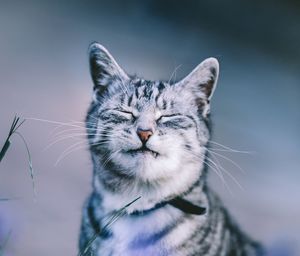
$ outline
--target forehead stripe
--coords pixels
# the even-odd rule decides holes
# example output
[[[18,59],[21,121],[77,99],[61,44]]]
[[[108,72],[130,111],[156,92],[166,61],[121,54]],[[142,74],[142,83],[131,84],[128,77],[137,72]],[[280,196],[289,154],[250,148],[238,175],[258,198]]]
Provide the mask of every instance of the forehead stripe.
[[[161,82],[160,82],[157,87],[158,91],[158,93],[155,98],[155,102],[157,102],[158,99],[162,92],[162,91],[165,87],[165,85]]]

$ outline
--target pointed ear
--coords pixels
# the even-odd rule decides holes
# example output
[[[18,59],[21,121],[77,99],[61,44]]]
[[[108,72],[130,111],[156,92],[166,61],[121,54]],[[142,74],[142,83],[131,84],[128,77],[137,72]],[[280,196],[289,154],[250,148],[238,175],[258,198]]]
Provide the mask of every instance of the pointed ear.
[[[93,82],[94,82],[94,90],[97,90],[101,94],[107,87],[111,83],[116,80],[123,82],[129,79],[128,75],[124,71],[117,63],[105,47],[94,41],[89,47],[89,52],[90,70]]]
[[[215,90],[218,78],[219,70],[219,64],[216,58],[208,58],[201,63],[188,75],[183,79],[176,84],[178,86],[183,86],[186,88],[190,88],[196,97],[196,103],[199,109],[205,117],[209,114],[210,110],[210,101]]]

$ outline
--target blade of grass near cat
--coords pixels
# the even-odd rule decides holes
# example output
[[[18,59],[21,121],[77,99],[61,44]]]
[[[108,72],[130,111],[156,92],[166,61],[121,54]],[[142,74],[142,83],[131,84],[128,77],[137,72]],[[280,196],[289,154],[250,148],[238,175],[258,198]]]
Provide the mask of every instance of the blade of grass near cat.
[[[93,243],[101,233],[103,229],[104,230],[105,230],[120,218],[126,214],[126,209],[131,205],[141,198],[141,196],[138,197],[120,209],[112,213],[107,220],[106,224],[105,224],[100,232],[95,233],[93,237],[89,240],[84,250],[78,254],[78,256],[82,256],[86,255],[86,254],[92,245]]]
[[[20,117],[17,117],[16,114],[11,125],[8,135],[2,148],[0,152],[0,162],[1,162],[7,152],[8,148],[10,147],[11,143],[10,139],[13,134],[17,134],[22,140],[26,148],[28,159],[29,171],[32,182],[34,196],[36,196],[35,183],[34,179],[34,175],[32,163],[32,160],[29,148],[25,139],[22,134],[17,131],[20,126],[24,123],[26,119],[20,121]]]
[[[27,153],[28,157],[28,159],[29,171],[32,182],[33,190],[35,197],[36,195],[35,184],[33,168],[32,164],[32,160],[29,148],[25,139],[21,133],[17,132],[14,133],[17,134],[22,140],[23,141],[26,148]]]
[[[13,133],[13,131],[14,131],[18,121],[17,117],[15,116],[11,125],[8,135],[2,148],[0,154],[0,162],[1,162],[7,152],[7,151],[11,144],[10,139],[10,138]]]
[[[15,115],[15,116],[11,125],[8,135],[2,148],[0,152],[0,162],[1,162],[7,151],[11,144],[10,139],[11,137],[24,122],[26,120],[24,120],[20,123],[19,124],[20,118]]]
[[[0,162],[1,162],[6,153],[8,149],[11,144],[9,138],[7,138],[1,150],[0,155]]]

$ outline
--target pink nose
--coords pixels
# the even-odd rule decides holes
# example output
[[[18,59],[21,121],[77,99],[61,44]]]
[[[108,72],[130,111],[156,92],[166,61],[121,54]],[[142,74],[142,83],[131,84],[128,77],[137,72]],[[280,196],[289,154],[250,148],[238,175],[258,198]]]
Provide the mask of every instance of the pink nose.
[[[140,139],[143,143],[146,143],[148,140],[153,134],[152,130],[148,129],[146,130],[138,128],[137,131],[137,133]]]

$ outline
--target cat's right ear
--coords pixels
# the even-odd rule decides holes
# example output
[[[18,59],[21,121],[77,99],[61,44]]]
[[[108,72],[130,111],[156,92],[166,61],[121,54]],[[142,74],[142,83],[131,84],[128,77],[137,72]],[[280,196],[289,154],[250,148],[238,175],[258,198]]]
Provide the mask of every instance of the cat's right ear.
[[[105,47],[103,47],[100,43],[95,42],[90,45],[88,50],[89,54],[90,69],[91,75],[94,85],[94,90],[96,94],[100,95],[106,90],[108,86],[116,81],[123,83],[130,78],[128,76],[125,72],[117,63]]]
[[[219,71],[219,63],[217,59],[213,58],[207,58],[202,62],[188,75],[183,79],[174,85],[180,87],[188,88],[192,91],[194,95],[196,100],[196,104],[198,108],[200,113],[205,117],[209,114],[210,110],[210,101],[213,95],[217,83]]]

